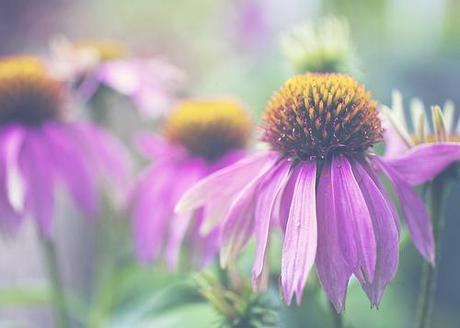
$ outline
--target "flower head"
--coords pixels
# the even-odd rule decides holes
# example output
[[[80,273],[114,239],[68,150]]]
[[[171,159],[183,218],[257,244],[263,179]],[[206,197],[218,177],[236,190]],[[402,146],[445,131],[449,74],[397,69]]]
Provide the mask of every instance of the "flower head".
[[[217,100],[197,100],[185,101],[180,104],[172,111],[167,120],[165,126],[165,135],[171,142],[185,147],[190,154],[212,161],[218,159],[224,154],[236,149],[241,149],[245,147],[250,135],[251,124],[250,119],[245,109],[239,104],[233,100],[229,99],[221,99]]]
[[[345,19],[330,16],[321,18],[317,23],[308,22],[294,26],[282,36],[281,41],[282,50],[296,71],[300,73],[311,72],[348,72],[353,69],[354,53],[348,23]]]
[[[384,107],[384,117],[387,130],[385,134],[386,148],[385,154],[387,163],[396,169],[406,179],[413,185],[420,184],[432,179],[441,173],[449,171],[449,176],[458,175],[453,164],[460,160],[460,124],[454,124],[455,108],[451,101],[447,101],[442,109],[438,106],[431,107],[431,111],[427,112],[423,103],[418,99],[413,99],[410,104],[409,123],[405,119],[402,96],[398,91],[394,91],[392,108]],[[431,115],[431,127],[428,119]],[[422,160],[429,157],[429,160]]]
[[[269,142],[274,149],[296,160],[303,160],[313,157],[323,159],[333,154],[359,154],[365,151],[371,146],[383,139],[383,131],[378,115],[376,103],[370,98],[370,94],[359,84],[350,77],[338,74],[310,74],[296,76],[288,80],[280,90],[272,97],[265,111],[265,130],[264,141]]]
[[[212,100],[188,100],[178,105],[166,120],[162,137],[147,136],[138,140],[142,151],[155,160],[141,177],[135,190],[133,200],[133,209],[134,229],[137,255],[141,261],[149,261],[157,257],[164,248],[166,260],[170,267],[176,267],[181,244],[186,240],[192,263],[199,266],[206,264],[214,255],[217,249],[218,228],[210,231],[206,234],[200,234],[203,222],[203,212],[200,208],[178,215],[174,214],[174,205],[184,192],[200,179],[221,168],[225,167],[241,158],[242,152],[249,140],[251,127],[249,115],[240,104],[230,99],[216,99]]]
[[[63,100],[62,87],[58,82],[49,77],[43,64],[37,59],[33,57],[12,57],[0,60],[0,125],[17,122],[33,125],[38,125],[45,121],[58,118],[61,114]]]
[[[176,206],[177,213],[202,208],[209,227],[220,226],[221,262],[224,266],[234,261],[241,250],[253,235],[256,240],[256,253],[253,268],[253,285],[259,289],[267,274],[267,247],[271,230],[279,226],[284,234],[281,267],[281,285],[285,302],[290,303],[295,293],[299,303],[311,268],[316,264],[317,274],[326,293],[339,312],[343,309],[348,281],[352,274],[356,277],[374,305],[379,303],[386,285],[393,279],[398,265],[399,239],[399,221],[397,213],[378,173],[382,171],[391,182],[400,200],[413,241],[427,261],[434,261],[434,249],[431,223],[421,200],[399,174],[372,152],[371,146],[382,139],[382,127],[378,118],[376,105],[365,88],[349,77],[337,74],[307,74],[290,79],[271,99],[265,112],[264,139],[271,145],[272,150],[247,157],[228,167],[212,174],[187,191]],[[219,209],[223,216],[216,219],[214,209]]]
[[[39,59],[32,57],[13,57],[0,59],[0,222],[1,228],[12,229],[26,216],[32,216],[37,222],[43,234],[51,234],[54,212],[54,192],[56,184],[61,182],[65,185],[76,204],[88,215],[94,215],[97,209],[98,191],[97,177],[110,175],[117,182],[125,181],[128,163],[123,148],[109,135],[95,127],[84,123],[67,121],[62,113],[65,96],[65,90],[59,82],[53,79]]]

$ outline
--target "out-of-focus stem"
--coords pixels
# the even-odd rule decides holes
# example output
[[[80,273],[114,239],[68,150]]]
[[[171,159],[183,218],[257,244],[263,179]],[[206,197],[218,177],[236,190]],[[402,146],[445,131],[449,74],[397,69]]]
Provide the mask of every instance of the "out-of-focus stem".
[[[52,240],[44,236],[40,236],[40,239],[44,253],[45,263],[48,271],[51,290],[51,298],[55,320],[56,327],[62,328],[66,328],[70,326],[66,303],[64,290],[61,277],[57,259],[57,254],[55,246]]]
[[[329,307],[331,315],[333,322],[333,327],[336,328],[343,328],[343,322],[341,314],[337,313],[336,309],[335,308],[332,303],[329,303]]]
[[[436,287],[436,282],[439,265],[432,266],[430,263],[424,263],[423,274],[417,308],[417,315],[416,328],[427,328],[431,326],[431,315],[433,311]],[[434,179],[431,185],[431,211],[436,249],[436,261],[439,264],[440,254],[440,239],[445,223],[445,217],[443,209],[444,205],[444,199],[446,194],[445,185],[445,180],[441,177],[439,177]]]

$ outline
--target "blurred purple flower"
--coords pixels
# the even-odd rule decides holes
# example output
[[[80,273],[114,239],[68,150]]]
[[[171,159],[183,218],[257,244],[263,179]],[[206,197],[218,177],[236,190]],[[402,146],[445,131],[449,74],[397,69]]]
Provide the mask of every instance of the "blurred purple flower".
[[[373,305],[378,305],[386,286],[395,277],[399,255],[399,221],[397,212],[378,174],[380,170],[390,180],[399,199],[414,243],[427,261],[434,262],[434,247],[431,223],[424,205],[417,195],[398,173],[369,149],[375,143],[381,141],[383,132],[375,103],[371,100],[367,91],[350,77],[337,74],[309,74],[291,78],[271,99],[265,113],[265,129],[264,140],[270,143],[273,149],[245,158],[231,166],[212,174],[187,191],[176,206],[177,213],[200,208],[207,214],[217,209],[225,218],[220,222],[205,214],[205,224],[210,221],[221,229],[221,260],[223,265],[233,261],[252,235],[256,240],[256,251],[253,269],[253,285],[258,289],[268,269],[266,262],[270,231],[278,225],[284,233],[281,269],[281,286],[285,301],[289,304],[295,293],[299,304],[310,269],[315,263],[318,276],[326,294],[339,312],[343,310],[348,282],[352,274],[358,279]]]
[[[386,129],[385,138],[386,143],[385,162],[395,170],[407,181],[412,185],[418,185],[433,179],[460,160],[460,124],[454,124],[455,110],[454,103],[447,101],[442,111],[438,105],[431,108],[431,116],[433,124],[431,130],[428,122],[427,115],[423,103],[418,99],[412,99],[410,107],[410,121],[415,130],[411,133],[405,120],[402,97],[398,91],[393,91],[392,108],[384,108],[384,120]],[[452,173],[457,176],[456,172]]]
[[[150,59],[141,59],[121,60],[111,61],[101,65],[97,73],[97,78],[102,84],[111,88],[117,92],[131,98],[145,116],[151,118],[157,118],[163,116],[168,108],[170,108],[173,102],[178,96],[177,92],[184,84],[185,77],[182,71],[162,60],[155,58]]]
[[[203,232],[203,211],[199,208],[177,215],[173,213],[174,206],[183,193],[199,180],[213,172],[237,161],[243,156],[243,150],[248,141],[250,128],[250,121],[247,113],[233,100],[186,101],[179,105],[171,114],[166,121],[164,138],[146,135],[138,139],[139,150],[156,161],[141,176],[133,194],[132,208],[136,254],[141,262],[146,262],[156,259],[164,249],[167,263],[171,269],[177,266],[181,244],[186,242],[191,264],[201,267],[212,259],[218,248],[219,228]]]
[[[185,74],[180,70],[166,61],[159,58],[134,58],[126,55],[126,50],[119,44],[113,41],[91,41],[72,43],[62,38],[56,38],[52,44],[52,58],[50,62],[50,68],[59,79],[67,82],[75,87],[80,101],[86,102],[94,96],[101,86],[105,86],[131,99],[145,117],[152,118],[158,118],[164,115],[166,111],[177,98],[185,83]]]
[[[66,188],[74,202],[86,216],[96,216],[99,202],[99,189],[102,177],[113,183],[122,191],[127,185],[129,177],[129,157],[119,142],[102,130],[90,124],[65,120],[63,109],[64,103],[63,87],[59,82],[51,78],[40,61],[32,57],[13,57],[0,60],[0,223],[3,228],[10,230],[16,228],[25,216],[30,216],[35,219],[42,233],[48,236],[51,234],[55,215],[55,189],[60,183]]]

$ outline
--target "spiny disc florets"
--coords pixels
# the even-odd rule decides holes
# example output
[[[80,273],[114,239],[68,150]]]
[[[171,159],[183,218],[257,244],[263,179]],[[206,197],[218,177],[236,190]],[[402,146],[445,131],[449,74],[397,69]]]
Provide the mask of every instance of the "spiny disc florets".
[[[214,100],[194,100],[184,101],[173,110],[168,119],[165,126],[165,133],[169,140],[175,143],[182,145],[190,154],[201,157],[209,161],[214,161],[218,159],[229,151],[243,148],[247,143],[250,136],[251,126],[251,120],[246,110],[238,103],[229,99],[218,99]]]
[[[295,160],[305,160],[313,157],[323,159],[332,154],[342,154],[353,156],[361,154],[374,144],[382,140],[383,132],[377,110],[377,106],[363,86],[358,83],[350,77],[339,74],[306,74],[293,77],[286,82],[278,92],[274,94],[267,107],[264,115],[265,125],[264,141],[269,142],[274,149]]]
[[[17,122],[22,124],[33,125],[37,125],[51,119],[56,119],[60,116],[63,99],[61,85],[57,81],[50,77],[44,65],[39,59],[32,57],[19,57],[0,58],[0,125]]]

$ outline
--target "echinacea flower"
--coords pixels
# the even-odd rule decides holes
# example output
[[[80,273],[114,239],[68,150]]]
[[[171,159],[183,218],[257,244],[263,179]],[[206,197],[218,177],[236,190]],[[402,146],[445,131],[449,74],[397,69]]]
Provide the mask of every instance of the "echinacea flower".
[[[93,216],[97,213],[101,178],[107,178],[120,184],[120,187],[126,188],[129,161],[124,150],[117,140],[98,128],[90,124],[67,120],[65,108],[65,91],[63,86],[51,77],[40,60],[33,57],[13,57],[0,59],[0,225],[6,229],[15,229],[24,217],[29,216],[36,220],[42,234],[49,236],[51,232],[55,215],[54,210],[55,189],[59,183],[66,188],[75,204],[88,216]]]
[[[307,22],[293,26],[281,36],[281,46],[284,53],[296,71],[300,73],[313,72],[325,72],[329,73],[338,72],[345,72],[349,73],[354,67],[354,62],[356,57],[350,35],[348,22],[343,18],[328,16],[320,19],[316,22]]]
[[[392,108],[384,107],[385,121],[387,126],[385,160],[393,168],[412,185],[421,184],[434,178],[451,167],[450,173],[457,175],[453,164],[460,160],[460,124],[454,123],[455,111],[454,104],[450,101],[446,102],[443,109],[438,106],[431,107],[431,117],[432,127],[428,124],[427,113],[422,102],[418,99],[412,99],[410,106],[410,123],[415,129],[410,130],[404,115],[402,95],[396,90],[393,94]]]
[[[207,263],[216,253],[217,247],[218,227],[205,235],[198,234],[203,224],[203,212],[198,208],[178,215],[174,213],[174,206],[183,193],[200,179],[217,170],[235,162],[243,156],[243,151],[249,139],[251,126],[248,114],[237,102],[227,99],[217,99],[213,100],[189,100],[183,102],[173,109],[165,123],[163,136],[147,136],[139,139],[140,149],[155,161],[141,177],[133,195],[133,228],[137,257],[143,262],[150,261],[158,257],[164,249],[168,267],[174,268],[177,264],[181,243],[186,242],[191,264],[201,266]]]
[[[131,99],[145,117],[150,118],[160,118],[176,99],[183,87],[185,79],[184,73],[173,65],[158,57],[137,58],[128,55],[126,48],[119,42],[112,40],[105,40],[81,41],[72,43],[63,38],[57,38],[52,44],[52,54],[51,66],[55,75],[62,80],[74,85],[81,102],[86,102],[96,96],[101,87],[105,87]]]
[[[434,249],[431,223],[424,205],[417,195],[398,173],[372,152],[372,145],[382,140],[383,132],[376,105],[365,88],[350,77],[339,74],[318,74],[297,75],[287,81],[269,102],[264,115],[264,139],[273,149],[247,157],[228,167],[216,172],[199,182],[186,193],[176,206],[176,212],[181,213],[199,208],[203,209],[206,227],[210,229],[217,225],[221,230],[221,263],[225,265],[234,260],[251,236],[255,236],[256,251],[253,269],[253,284],[257,289],[268,268],[266,261],[270,231],[279,225],[284,233],[281,268],[281,288],[285,300],[289,305],[295,293],[299,303],[310,271],[314,264],[320,281],[328,297],[339,312],[343,310],[348,282],[352,274],[358,279],[373,305],[378,305],[386,286],[394,278],[398,264],[399,240],[399,221],[397,212],[378,174],[381,170],[391,182],[400,201],[413,242],[427,261],[434,262]]]

